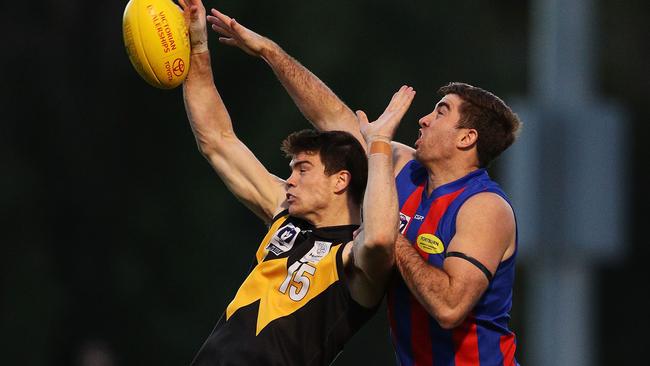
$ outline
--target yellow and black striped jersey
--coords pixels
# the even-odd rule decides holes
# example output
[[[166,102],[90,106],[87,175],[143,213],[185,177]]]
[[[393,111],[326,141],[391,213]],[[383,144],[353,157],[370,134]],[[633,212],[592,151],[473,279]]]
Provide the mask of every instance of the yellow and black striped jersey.
[[[344,245],[352,240],[353,231],[359,226],[352,225],[317,228],[303,220],[291,216],[285,211],[275,218],[257,251],[254,266],[193,362],[194,366],[224,365],[329,365],[356,331],[373,315],[376,309],[365,308],[352,299],[348,288],[342,257]]]

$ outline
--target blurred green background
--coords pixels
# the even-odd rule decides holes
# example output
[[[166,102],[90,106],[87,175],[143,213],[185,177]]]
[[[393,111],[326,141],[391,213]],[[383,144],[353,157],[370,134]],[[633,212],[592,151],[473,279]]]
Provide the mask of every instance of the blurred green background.
[[[2,116],[0,126],[0,355],[1,365],[188,365],[246,274],[265,227],[230,194],[198,152],[184,112],[181,89],[162,91],[148,86],[133,70],[122,45],[121,20],[125,1],[6,2],[2,4]],[[372,118],[380,114],[393,92],[405,82],[419,92],[399,131],[398,140],[408,143],[415,141],[417,119],[431,110],[437,100],[436,88],[449,81],[463,81],[489,89],[507,100],[528,94],[530,10],[528,1],[314,1],[223,1],[205,1],[206,7],[216,7],[255,30],[275,40],[333,88],[352,109],[364,109]],[[638,0],[596,2],[597,38],[597,94],[625,105],[631,121],[629,135],[629,251],[617,265],[599,265],[595,333],[597,357],[601,365],[639,364],[650,344],[644,330],[649,326],[647,284],[639,279],[648,277],[646,229],[649,202],[647,168],[650,72],[649,68],[650,3]],[[237,133],[275,175],[288,176],[289,168],[278,147],[288,132],[309,127],[264,62],[221,44],[211,35],[211,50],[216,83],[231,114]],[[394,365],[383,311],[348,346],[336,364]],[[527,330],[522,320],[528,306],[522,288],[534,285],[526,282],[526,263],[519,265],[512,324],[519,337],[517,360],[526,365]],[[499,177],[499,164],[492,173]]]

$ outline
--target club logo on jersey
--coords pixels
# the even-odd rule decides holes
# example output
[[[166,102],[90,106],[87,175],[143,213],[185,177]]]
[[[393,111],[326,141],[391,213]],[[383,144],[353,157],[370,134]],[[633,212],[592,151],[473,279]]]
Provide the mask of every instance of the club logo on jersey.
[[[329,253],[332,243],[323,241],[314,241],[314,245],[310,251],[303,256],[302,261],[305,262],[317,263]]]
[[[404,214],[400,212],[400,219],[399,232],[403,234],[410,221],[411,217]]]
[[[416,242],[419,248],[424,252],[430,254],[441,254],[444,250],[444,244],[439,238],[432,234],[424,233],[425,234],[420,234],[417,238]]]
[[[290,250],[294,244],[298,234],[301,231],[301,229],[290,223],[289,224],[280,228],[275,234],[267,246],[266,249],[275,255],[279,255]]]

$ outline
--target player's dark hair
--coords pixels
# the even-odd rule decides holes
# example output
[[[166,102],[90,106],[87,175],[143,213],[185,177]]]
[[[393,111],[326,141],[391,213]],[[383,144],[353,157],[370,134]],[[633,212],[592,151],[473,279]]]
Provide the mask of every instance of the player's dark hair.
[[[281,149],[287,157],[293,157],[302,152],[306,152],[319,153],[321,161],[324,164],[325,174],[331,175],[343,170],[349,171],[351,175],[351,180],[349,186],[349,192],[355,203],[361,204],[367,181],[367,173],[368,167],[366,154],[362,146],[356,138],[349,133],[342,131],[328,131],[302,130],[291,134],[282,142]]]
[[[459,96],[463,102],[460,107],[460,119],[457,127],[475,129],[478,133],[477,150],[480,167],[486,167],[514,142],[520,128],[521,123],[518,117],[500,98],[486,90],[463,83],[453,82],[440,88],[438,92],[442,95],[455,94]]]

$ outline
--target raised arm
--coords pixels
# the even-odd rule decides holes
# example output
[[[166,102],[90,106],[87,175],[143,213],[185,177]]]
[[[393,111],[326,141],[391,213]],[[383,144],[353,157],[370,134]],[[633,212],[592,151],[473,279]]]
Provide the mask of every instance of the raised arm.
[[[200,151],[212,166],[232,193],[258,216],[266,222],[270,222],[274,215],[282,209],[286,195],[286,186],[284,181],[270,174],[246,146],[235,135],[229,114],[214,84],[209,53],[207,45],[207,31],[205,10],[200,0],[179,0],[189,27],[192,47],[189,73],[183,85],[184,102],[190,124]]]
[[[281,47],[271,40],[252,31],[239,23],[234,19],[212,8],[212,15],[207,18],[211,25],[213,30],[222,35],[219,39],[222,43],[240,48],[250,55],[264,59],[276,75],[304,116],[319,130],[341,130],[353,134],[361,143],[366,144],[360,133],[357,120],[354,113],[335,94],[330,88],[315,75],[284,51]]]
[[[222,43],[239,48],[250,55],[264,59],[276,75],[279,80],[302,113],[312,124],[316,129],[325,131],[340,130],[348,132],[355,136],[365,148],[366,142],[361,134],[356,116],[345,103],[341,101],[331,89],[315,75],[295,59],[286,53],[281,47],[271,40],[252,31],[239,23],[234,19],[212,8],[211,14],[207,19],[213,30],[222,35],[219,39]],[[414,157],[415,149],[393,141],[394,175],[397,175],[404,165]]]
[[[416,92],[410,87],[400,89],[393,97],[385,111],[375,122],[369,123],[365,114],[361,111],[356,112],[360,123],[360,129],[368,146],[368,179],[363,204],[363,225],[353,243],[351,257],[356,271],[349,282],[353,298],[362,305],[370,307],[378,303],[383,296],[386,282],[394,262],[394,245],[399,227],[397,194],[393,177],[393,157],[390,144],[399,122],[410,105]]]

